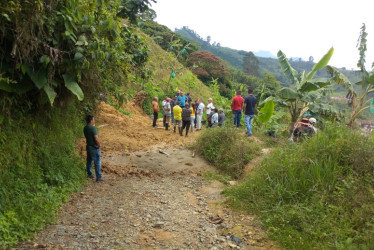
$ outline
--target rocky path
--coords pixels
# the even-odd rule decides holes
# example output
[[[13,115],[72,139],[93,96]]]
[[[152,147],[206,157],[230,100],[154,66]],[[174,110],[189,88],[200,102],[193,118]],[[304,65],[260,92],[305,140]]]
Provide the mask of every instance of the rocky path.
[[[260,228],[253,217],[234,212],[224,205],[224,197],[220,194],[225,185],[217,181],[208,181],[202,177],[204,173],[216,171],[208,163],[183,147],[199,136],[196,132],[187,137],[180,137],[169,131],[150,128],[150,120],[131,106],[132,117],[127,117],[119,113],[108,105],[101,103],[102,112],[97,120],[105,124],[99,130],[103,145],[103,161],[102,168],[105,182],[92,182],[81,192],[73,195],[61,209],[55,224],[48,226],[33,239],[19,244],[15,249],[35,249],[39,248],[50,249],[277,249]],[[84,153],[84,143],[80,142],[80,152]]]

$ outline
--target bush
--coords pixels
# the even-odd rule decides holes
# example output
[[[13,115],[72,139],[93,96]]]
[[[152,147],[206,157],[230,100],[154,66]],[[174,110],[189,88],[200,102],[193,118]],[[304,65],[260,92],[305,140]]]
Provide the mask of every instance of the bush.
[[[331,125],[327,127],[316,136],[299,145],[293,144],[285,144],[266,157],[259,168],[240,186],[229,189],[224,192],[230,197],[230,203],[234,206],[250,210],[260,215],[268,229],[271,236],[287,249],[373,249],[374,245],[373,237],[374,233],[374,140],[348,129],[344,126]]]
[[[260,146],[255,142],[242,135],[237,133],[237,130],[230,128],[222,128],[219,127],[215,128],[205,129],[192,147],[197,153],[201,155],[216,167],[225,174],[227,174],[234,178],[238,178],[242,174],[244,166],[253,158],[260,153]]]

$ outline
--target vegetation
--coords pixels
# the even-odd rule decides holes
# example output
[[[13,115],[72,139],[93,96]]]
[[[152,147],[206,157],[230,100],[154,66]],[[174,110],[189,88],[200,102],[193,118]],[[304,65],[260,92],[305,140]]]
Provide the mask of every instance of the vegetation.
[[[357,64],[360,69],[361,80],[354,84],[359,86],[360,90],[356,91],[353,85],[348,78],[336,69],[330,66],[328,67],[328,71],[331,75],[331,80],[344,87],[348,92],[347,96],[349,100],[349,104],[352,108],[351,114],[347,124],[350,127],[352,127],[355,120],[358,115],[362,112],[370,108],[370,104],[374,99],[373,95],[374,91],[374,69],[370,72],[367,71],[365,65],[365,60],[367,48],[366,41],[367,43],[366,36],[367,38],[366,28],[365,23],[361,29],[361,33],[359,39],[359,49],[358,47],[360,57]],[[368,96],[371,94],[372,97]]]
[[[258,169],[240,186],[226,190],[226,194],[230,197],[230,203],[236,207],[252,211],[260,215],[264,224],[268,228],[270,236],[279,242],[285,249],[371,249],[374,245],[372,237],[374,230],[374,197],[373,193],[374,183],[373,169],[374,165],[374,142],[372,138],[366,137],[339,124],[328,124],[325,130],[301,145],[287,144],[277,147],[274,152],[267,156]]]
[[[257,155],[259,155],[261,150],[259,144],[254,141],[250,141],[237,133],[237,131],[233,128],[218,128],[220,127],[204,130],[193,146],[193,149],[199,154],[203,155],[205,159],[206,159],[219,169],[224,174],[229,175],[234,178],[240,177],[246,164]]]

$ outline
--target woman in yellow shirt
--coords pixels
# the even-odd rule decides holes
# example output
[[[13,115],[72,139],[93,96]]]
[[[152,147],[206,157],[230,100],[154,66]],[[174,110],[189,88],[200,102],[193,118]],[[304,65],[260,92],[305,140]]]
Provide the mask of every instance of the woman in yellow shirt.
[[[192,112],[191,113],[191,133],[193,132],[195,117],[195,106],[193,103],[190,108]]]

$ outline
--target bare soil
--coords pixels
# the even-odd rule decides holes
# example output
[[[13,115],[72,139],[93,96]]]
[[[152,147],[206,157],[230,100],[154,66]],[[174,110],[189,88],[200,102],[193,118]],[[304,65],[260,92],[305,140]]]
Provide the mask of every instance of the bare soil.
[[[130,112],[131,116],[124,115],[109,105],[101,102],[99,114],[95,117],[102,145],[102,160],[103,182],[91,182],[82,192],[72,195],[69,201],[61,207],[56,223],[48,226],[33,239],[19,244],[15,249],[34,249],[38,248],[51,249],[233,249],[279,249],[266,237],[266,233],[259,227],[257,218],[233,211],[224,204],[225,198],[220,194],[226,186],[218,181],[208,181],[202,177],[205,172],[215,172],[214,168],[196,154],[185,147],[194,141],[200,132],[194,132],[187,137],[159,128],[151,128],[152,120],[137,107],[130,103],[123,107]],[[85,142],[83,138],[78,143],[77,149],[85,158]],[[252,170],[253,163],[247,167]],[[162,119],[157,122],[162,126]]]

